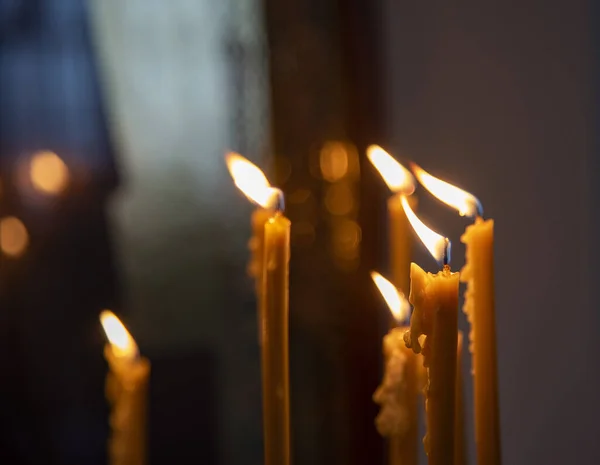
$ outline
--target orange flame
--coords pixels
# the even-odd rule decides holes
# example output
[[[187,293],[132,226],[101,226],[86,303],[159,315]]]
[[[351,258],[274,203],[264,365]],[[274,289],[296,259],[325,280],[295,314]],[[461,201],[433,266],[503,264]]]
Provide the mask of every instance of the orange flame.
[[[411,225],[420,239],[435,259],[439,262],[441,262],[446,254],[449,243],[448,239],[432,230],[421,221],[412,210],[405,196],[403,196],[401,200],[404,211]]]
[[[392,283],[377,272],[371,272],[372,279],[378,288],[394,317],[398,323],[405,321],[410,311],[410,305],[404,294],[397,289]]]
[[[271,187],[269,182],[264,174],[259,168],[244,157],[236,153],[228,153],[226,156],[226,163],[236,186],[244,193],[248,199],[264,208],[270,207],[273,203],[276,190]]]
[[[100,315],[100,320],[104,330],[111,345],[113,352],[117,357],[131,359],[135,359],[138,354],[138,347],[131,335],[119,319],[109,310],[103,310]]]
[[[433,176],[414,163],[411,163],[412,170],[419,182],[434,196],[441,201],[456,209],[461,216],[482,216],[482,207],[479,201],[476,197],[469,193],[440,179]]]
[[[409,170],[404,167],[382,148],[376,145],[371,145],[367,150],[367,156],[374,166],[379,172],[390,189],[394,192],[409,195],[413,193],[415,189],[415,185],[414,178]]]

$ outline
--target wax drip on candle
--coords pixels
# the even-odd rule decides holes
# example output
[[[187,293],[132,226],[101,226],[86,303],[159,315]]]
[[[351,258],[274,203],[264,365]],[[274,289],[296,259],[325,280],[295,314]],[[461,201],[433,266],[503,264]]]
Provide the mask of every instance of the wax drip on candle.
[[[375,421],[378,432],[383,436],[387,437],[405,434],[409,427],[408,423],[409,413],[405,404],[404,398],[407,387],[406,372],[407,355],[399,348],[403,336],[401,331],[393,330],[384,337],[384,352],[386,356],[386,364],[383,381],[373,395],[374,402],[380,405],[381,409]]]

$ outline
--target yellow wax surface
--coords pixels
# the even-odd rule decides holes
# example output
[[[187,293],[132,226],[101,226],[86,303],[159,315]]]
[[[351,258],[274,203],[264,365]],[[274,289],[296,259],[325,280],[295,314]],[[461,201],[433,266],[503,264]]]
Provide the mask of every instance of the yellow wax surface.
[[[406,295],[409,291],[410,281],[410,268],[413,237],[412,228],[403,209],[401,202],[402,195],[398,194],[389,198],[388,203],[389,227],[389,246],[391,261],[391,275],[393,284]],[[417,204],[417,198],[410,195],[407,199],[410,206],[414,210]]]
[[[456,360],[457,352],[457,318],[459,274],[446,269],[436,274],[427,273],[415,264],[411,263],[411,288],[409,300],[414,306],[410,329],[404,336],[405,343],[417,353],[423,353],[424,361],[428,376],[425,391],[426,404],[427,432],[424,442],[430,465],[450,465],[454,462],[455,424]],[[419,338],[424,335],[426,337],[422,347]]]
[[[263,273],[264,251],[264,245],[265,225],[268,220],[273,216],[273,212],[263,208],[256,208],[252,214],[251,220],[252,232],[253,234],[248,244],[250,255],[250,260],[248,264],[248,274],[254,279],[257,308],[258,334],[258,342],[262,346],[261,325],[262,298],[263,292]]]
[[[252,236],[248,244],[248,248],[250,252],[250,260],[248,264],[248,274],[255,279],[256,289],[258,295],[262,289],[262,277],[264,254],[264,239],[265,223],[274,215],[271,211],[261,208],[257,208],[252,212],[251,220]]]
[[[477,450],[477,463],[488,465],[499,465],[501,461],[496,345],[494,294],[493,246],[494,238],[494,221],[477,218],[474,224],[467,227],[461,239],[466,245],[466,263],[461,274],[461,281],[468,283],[465,295],[464,310],[471,325],[470,346],[473,361],[475,428],[475,438]]]
[[[265,458],[264,465],[289,465],[291,458],[290,433],[289,368],[288,320],[289,304],[288,292],[289,280],[290,236],[290,221],[282,215],[276,215],[265,223],[264,246],[263,290],[261,318],[262,343],[261,352],[263,391],[263,413]]]
[[[381,406],[380,411],[375,421],[377,429],[382,436],[389,438],[389,465],[418,465],[418,413],[420,381],[419,372],[419,362],[415,353],[404,344],[403,335],[409,327],[397,327],[390,330],[383,340],[383,351],[385,359],[385,370],[383,380],[373,396],[374,401]]]
[[[108,448],[110,465],[145,465],[147,461],[147,447],[146,443],[147,427],[147,394],[150,369],[150,362],[144,358],[119,357],[115,355],[110,344],[106,344],[104,353],[110,369],[106,381],[106,397],[111,407],[110,420],[111,432]]]

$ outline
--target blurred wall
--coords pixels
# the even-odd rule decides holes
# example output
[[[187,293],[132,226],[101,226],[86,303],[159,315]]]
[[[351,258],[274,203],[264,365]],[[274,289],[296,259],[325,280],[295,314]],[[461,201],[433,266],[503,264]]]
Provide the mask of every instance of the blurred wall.
[[[496,292],[504,463],[512,465],[573,463],[600,463],[600,445],[595,434],[600,405],[597,394],[600,388],[597,288],[596,272],[598,209],[594,175],[598,168],[593,124],[594,82],[591,75],[596,57],[591,38],[590,4],[582,0],[569,2],[529,0],[518,2],[399,2],[387,0],[382,22],[387,35],[388,145],[397,155],[414,159],[431,172],[468,189],[480,197],[487,215],[496,219]],[[423,217],[454,240],[455,268],[462,265],[463,247],[457,242],[466,223],[421,192],[420,207]],[[432,270],[435,264],[423,254],[420,260]]]
[[[155,463],[260,463],[262,451],[260,423],[260,378],[253,286],[245,274],[251,205],[234,187],[223,161],[226,149],[238,150],[254,160],[263,159],[268,143],[266,76],[261,9],[258,1],[197,1],[97,0],[93,3],[96,37],[102,60],[104,81],[111,112],[111,124],[121,156],[124,185],[114,204],[114,222],[127,299],[123,312],[142,350],[153,362],[151,429],[151,456]]]

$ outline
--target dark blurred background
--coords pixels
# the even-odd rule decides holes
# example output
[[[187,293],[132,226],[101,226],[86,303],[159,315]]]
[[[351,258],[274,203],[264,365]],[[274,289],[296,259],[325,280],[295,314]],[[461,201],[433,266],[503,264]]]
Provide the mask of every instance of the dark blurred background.
[[[475,193],[496,223],[496,297],[503,452],[506,465],[600,463],[596,423],[600,413],[598,360],[600,316],[596,270],[600,257],[597,173],[600,168],[596,145],[597,7],[586,1],[467,2],[367,0],[21,0],[0,0],[0,462],[13,465],[106,464],[107,410],[104,397],[105,362],[98,313],[107,307],[120,314],[150,362],[150,464],[259,465],[262,461],[260,378],[253,284],[246,271],[251,206],[234,188],[222,160],[226,150],[235,149],[265,168],[272,182],[285,190],[292,227],[291,300],[291,363],[294,460],[297,465],[384,464],[384,446],[372,423],[378,410],[370,398],[381,377],[381,341],[388,315],[367,274],[372,269],[387,271],[385,206],[388,190],[365,160],[365,146],[377,142],[402,160],[414,160],[430,171]],[[454,269],[463,265],[464,249],[458,240],[467,222],[420,191],[419,210],[426,222],[454,240]],[[417,245],[414,259],[432,272],[437,265]],[[473,434],[469,400],[467,433]]]

